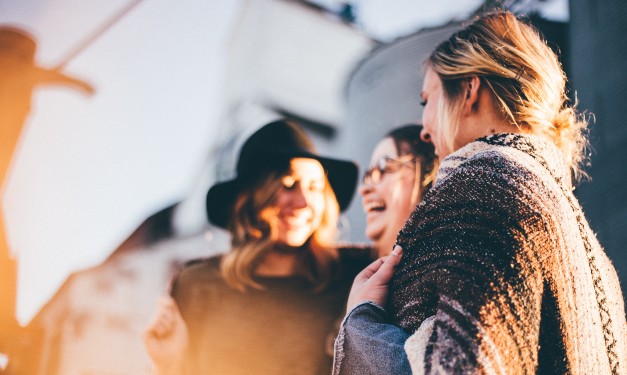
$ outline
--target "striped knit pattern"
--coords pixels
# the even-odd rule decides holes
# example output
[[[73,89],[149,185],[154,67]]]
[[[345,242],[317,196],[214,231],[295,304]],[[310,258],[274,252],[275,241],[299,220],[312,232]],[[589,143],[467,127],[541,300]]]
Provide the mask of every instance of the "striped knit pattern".
[[[435,186],[416,209],[399,235],[398,243],[404,248],[404,256],[391,284],[391,309],[397,324],[418,337],[417,345],[406,347],[414,370],[422,373],[555,374],[627,374],[627,330],[623,298],[616,272],[588,225],[570,185],[570,176],[559,151],[549,142],[534,136],[507,134],[499,134],[477,140],[454,153],[443,161]],[[412,347],[420,347],[420,352],[410,352]],[[421,325],[430,316],[429,324]]]

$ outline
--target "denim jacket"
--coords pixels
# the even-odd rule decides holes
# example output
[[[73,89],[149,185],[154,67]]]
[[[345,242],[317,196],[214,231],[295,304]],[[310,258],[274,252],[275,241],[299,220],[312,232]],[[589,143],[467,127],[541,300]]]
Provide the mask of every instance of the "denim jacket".
[[[398,375],[411,374],[411,369],[403,346],[409,336],[404,330],[387,322],[388,318],[385,309],[372,302],[368,301],[356,306],[347,314],[342,323],[335,342],[333,370],[332,375],[374,375],[391,374]]]

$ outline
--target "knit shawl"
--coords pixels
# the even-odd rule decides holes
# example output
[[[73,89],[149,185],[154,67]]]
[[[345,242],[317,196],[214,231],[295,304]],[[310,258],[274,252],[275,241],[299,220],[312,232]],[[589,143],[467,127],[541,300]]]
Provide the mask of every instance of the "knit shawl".
[[[627,332],[623,298],[616,272],[590,228],[572,191],[569,172],[558,149],[551,143],[533,135],[498,134],[472,142],[444,159],[435,185],[416,208],[399,234],[398,243],[405,251],[390,287],[390,310],[396,323],[412,335],[405,347],[415,373],[561,374],[627,374]]]

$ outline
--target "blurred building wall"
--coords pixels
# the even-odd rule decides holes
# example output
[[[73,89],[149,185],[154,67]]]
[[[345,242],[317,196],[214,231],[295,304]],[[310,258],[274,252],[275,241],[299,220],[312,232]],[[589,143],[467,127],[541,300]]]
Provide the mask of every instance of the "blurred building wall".
[[[597,121],[592,125],[591,141],[592,147],[591,167],[587,168],[592,181],[582,183],[576,190],[588,219],[600,242],[606,250],[618,272],[622,283],[623,294],[627,297],[627,215],[627,124],[625,120],[625,111],[627,100],[627,2],[620,0],[591,1],[585,0],[570,0],[571,26],[570,30],[571,56],[571,86],[576,92],[580,108],[592,112]]]

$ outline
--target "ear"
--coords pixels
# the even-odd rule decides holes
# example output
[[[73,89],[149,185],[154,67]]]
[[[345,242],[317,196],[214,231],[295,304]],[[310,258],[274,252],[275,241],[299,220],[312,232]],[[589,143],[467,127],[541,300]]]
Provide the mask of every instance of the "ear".
[[[467,78],[465,82],[466,88],[466,95],[463,110],[463,115],[470,115],[477,106],[479,101],[479,92],[481,81],[478,76],[472,76]]]

